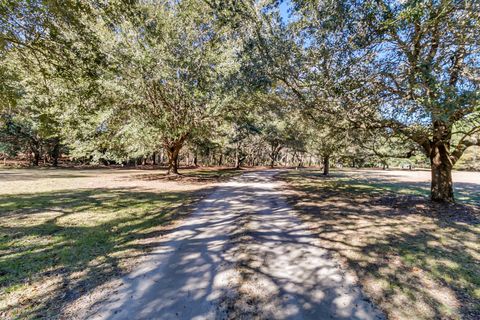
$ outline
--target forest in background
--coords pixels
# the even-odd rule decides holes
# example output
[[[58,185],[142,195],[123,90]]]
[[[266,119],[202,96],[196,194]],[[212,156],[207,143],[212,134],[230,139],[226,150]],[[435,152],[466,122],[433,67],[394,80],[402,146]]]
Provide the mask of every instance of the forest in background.
[[[475,1],[372,1],[260,1],[170,0],[148,1],[112,0],[108,1],[50,0],[18,1],[2,0],[0,7],[0,151],[5,159],[19,157],[35,165],[46,163],[56,166],[59,160],[82,164],[165,164],[170,174],[178,174],[178,165],[293,166],[323,165],[326,175],[330,165],[387,167],[400,166],[429,167],[432,171],[432,200],[453,202],[452,168],[477,169],[480,122],[480,45],[478,5]]]

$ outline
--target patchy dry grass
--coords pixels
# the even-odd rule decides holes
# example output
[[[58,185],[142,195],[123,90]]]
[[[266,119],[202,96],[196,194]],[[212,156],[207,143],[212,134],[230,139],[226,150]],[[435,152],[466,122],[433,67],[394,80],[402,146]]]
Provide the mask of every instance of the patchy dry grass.
[[[295,205],[319,236],[320,245],[332,251],[348,267],[355,272],[364,290],[386,313],[390,319],[480,319],[480,209],[477,201],[480,190],[480,184],[470,183],[456,194],[466,199],[464,203],[446,207],[430,203],[425,196],[425,183],[414,177],[409,181],[405,178],[389,179],[380,173],[350,172],[338,172],[329,177],[323,177],[318,171],[290,171],[280,175],[296,190],[292,198]]]
[[[180,175],[165,175],[165,173],[147,173],[136,177],[146,181],[178,181],[186,183],[192,183],[194,184],[199,183],[201,184],[221,181],[225,181],[233,177],[241,174],[245,170],[250,170],[248,169],[244,169],[240,170],[231,168],[217,167],[204,167],[206,168],[186,169],[180,170]]]
[[[208,179],[209,183],[197,184],[173,181],[146,181],[142,178],[146,171],[136,170],[20,169],[0,170],[0,318],[9,319],[57,318],[66,304],[76,299],[84,293],[129,270],[157,243],[158,238],[169,229],[166,225],[188,212],[189,205],[195,202],[210,189],[216,178]],[[215,170],[207,173],[215,177]],[[191,174],[204,175],[193,170]],[[161,174],[152,171],[148,174]],[[224,173],[218,173],[219,178]]]

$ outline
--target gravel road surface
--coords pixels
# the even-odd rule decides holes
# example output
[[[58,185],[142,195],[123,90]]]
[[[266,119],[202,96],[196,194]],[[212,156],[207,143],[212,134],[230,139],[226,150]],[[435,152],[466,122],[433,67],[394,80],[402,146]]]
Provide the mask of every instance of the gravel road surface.
[[[277,171],[248,172],[221,185],[208,197],[202,200],[194,212],[169,234],[152,254],[150,260],[122,279],[122,284],[88,318],[101,319],[381,319],[385,317],[363,295],[352,277],[342,270],[325,249],[318,246],[317,237],[297,215],[284,199],[282,183],[273,179]]]

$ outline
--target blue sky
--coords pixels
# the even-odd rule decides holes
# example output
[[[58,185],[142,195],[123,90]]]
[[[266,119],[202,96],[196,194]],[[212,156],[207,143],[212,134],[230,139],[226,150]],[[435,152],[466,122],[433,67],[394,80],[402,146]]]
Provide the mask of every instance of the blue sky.
[[[283,0],[279,7],[280,13],[281,16],[284,21],[284,22],[288,22],[290,16],[288,12],[289,8],[293,5],[292,4],[290,0],[285,0],[284,2]]]

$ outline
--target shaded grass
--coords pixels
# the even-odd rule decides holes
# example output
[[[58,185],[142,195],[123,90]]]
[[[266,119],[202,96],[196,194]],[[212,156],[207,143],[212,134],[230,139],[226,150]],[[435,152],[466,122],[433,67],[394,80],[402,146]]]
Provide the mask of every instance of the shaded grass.
[[[308,175],[312,178],[315,177],[322,179],[322,188],[330,190],[334,190],[355,193],[363,193],[367,192],[372,195],[382,195],[387,193],[396,194],[422,196],[429,197],[430,193],[430,185],[422,182],[412,182],[392,181],[380,176],[376,178],[369,176],[361,177],[361,170],[358,175],[352,176],[348,172],[336,171],[330,176],[326,177],[319,171],[310,170]],[[480,186],[469,183],[454,183],[454,190],[456,201],[463,203],[480,205]],[[291,173],[292,177],[296,173]],[[296,174],[300,174],[298,171]]]
[[[154,180],[177,181],[191,183],[203,183],[218,182],[225,181],[235,176],[237,176],[243,173],[243,171],[231,168],[197,168],[193,169],[181,169],[179,175],[168,175],[164,173],[158,174],[145,174],[135,177],[137,179],[145,180],[149,181]]]
[[[148,192],[124,188],[122,189],[87,189],[28,194],[19,194],[0,197],[0,317],[29,319],[59,317],[64,304],[116,275],[124,273],[137,258],[141,258],[150,248],[156,246],[155,238],[163,233],[162,226],[180,214],[187,214],[186,205],[193,203],[201,197],[201,193],[189,191],[175,192]]]
[[[186,170],[182,171],[182,175],[188,177],[203,179],[208,180],[227,180],[235,176],[237,176],[243,173],[244,171],[231,168],[224,168],[214,169],[204,168],[206,169]]]
[[[280,175],[298,192],[292,197],[296,208],[318,233],[321,246],[333,252],[346,266],[355,272],[366,293],[382,308],[391,319],[480,319],[480,231],[479,206],[460,204],[446,207],[430,203],[424,196],[423,186],[414,184],[410,189],[404,183],[386,182],[381,179],[369,180],[348,177],[345,172],[331,177],[324,177],[317,171],[291,171]],[[475,199],[477,195],[471,196],[463,191],[468,199]]]

